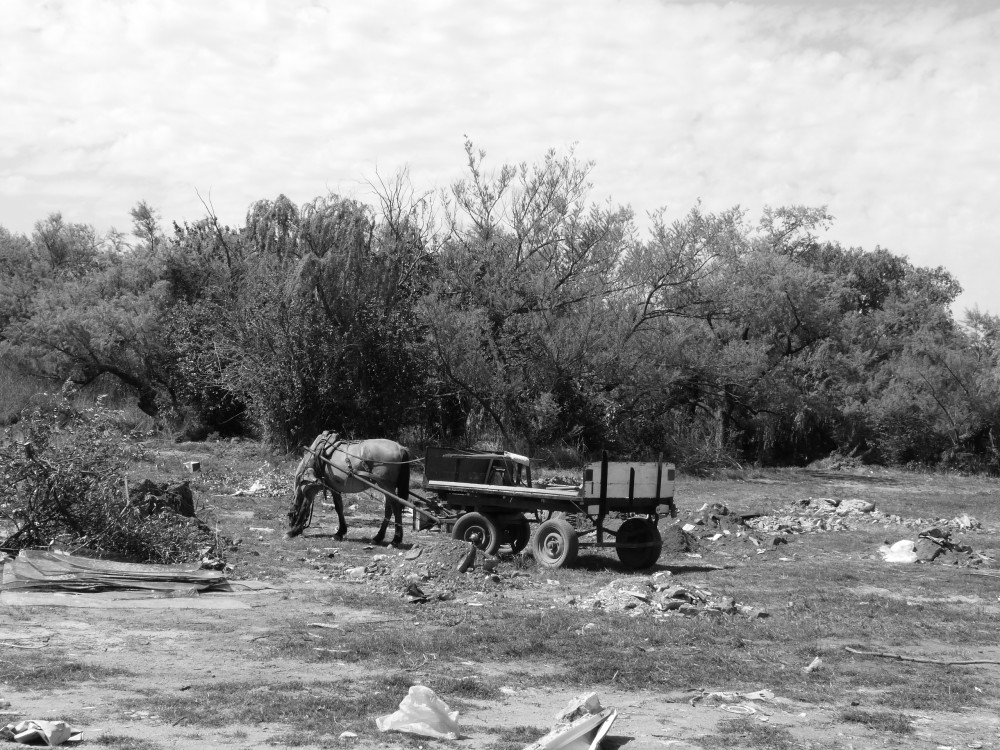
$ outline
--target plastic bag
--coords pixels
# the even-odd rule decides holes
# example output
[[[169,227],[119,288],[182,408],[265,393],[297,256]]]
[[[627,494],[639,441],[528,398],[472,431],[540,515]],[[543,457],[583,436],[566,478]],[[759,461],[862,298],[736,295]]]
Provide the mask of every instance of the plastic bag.
[[[397,731],[435,738],[454,740],[459,739],[458,711],[452,711],[430,688],[420,685],[410,687],[408,694],[401,702],[397,711],[393,714],[377,718],[376,723],[380,731]]]
[[[5,739],[24,744],[36,744],[40,743],[50,747],[60,745],[67,741],[76,742],[82,738],[82,733],[72,728],[64,721],[26,720],[21,722],[8,724],[0,729],[0,739]]]
[[[901,540],[888,547],[883,546],[880,551],[885,561],[892,563],[913,563],[917,561],[918,557],[915,551],[915,543],[911,540]]]

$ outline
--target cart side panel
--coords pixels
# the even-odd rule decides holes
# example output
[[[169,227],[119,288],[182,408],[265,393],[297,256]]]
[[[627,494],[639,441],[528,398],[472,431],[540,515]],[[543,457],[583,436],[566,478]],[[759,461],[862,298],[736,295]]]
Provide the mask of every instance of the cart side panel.
[[[671,464],[659,464],[655,462],[607,462],[607,499],[627,499],[631,498],[635,501],[657,501],[663,504],[670,504],[674,494],[675,467]],[[583,496],[589,499],[600,499],[602,466],[601,462],[592,462],[585,467],[584,477]],[[659,476],[659,488],[656,487]]]

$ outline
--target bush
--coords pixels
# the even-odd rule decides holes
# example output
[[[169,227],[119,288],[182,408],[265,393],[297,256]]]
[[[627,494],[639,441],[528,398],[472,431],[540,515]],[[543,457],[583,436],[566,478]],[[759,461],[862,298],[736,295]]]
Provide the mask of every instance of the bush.
[[[129,501],[127,467],[142,454],[136,443],[119,429],[123,415],[104,406],[102,401],[89,408],[74,407],[65,388],[60,394],[39,394],[33,406],[22,414],[17,431],[10,430],[0,441],[0,516],[10,528],[0,547],[10,551],[59,543],[69,549],[87,548],[91,553],[144,563],[167,563],[199,560],[208,547],[219,557],[220,541],[202,523],[167,510],[150,513],[149,508]]]

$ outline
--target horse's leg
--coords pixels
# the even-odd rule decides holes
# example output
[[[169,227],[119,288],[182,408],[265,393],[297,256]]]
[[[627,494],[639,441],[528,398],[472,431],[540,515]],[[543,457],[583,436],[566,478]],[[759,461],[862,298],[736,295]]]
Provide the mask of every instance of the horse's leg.
[[[401,546],[403,539],[402,510],[402,504],[394,500],[391,500],[387,495],[386,500],[387,505],[386,512],[388,516],[390,505],[394,517],[395,529],[392,545],[395,547]]]
[[[347,526],[343,508],[343,502],[341,493],[331,489],[330,491],[333,497],[335,507],[338,519],[339,527],[334,537],[338,540],[342,540],[347,531]]]
[[[384,540],[390,518],[391,511],[388,497],[384,497],[386,501],[384,515],[378,531],[372,541],[377,544],[382,544]]]

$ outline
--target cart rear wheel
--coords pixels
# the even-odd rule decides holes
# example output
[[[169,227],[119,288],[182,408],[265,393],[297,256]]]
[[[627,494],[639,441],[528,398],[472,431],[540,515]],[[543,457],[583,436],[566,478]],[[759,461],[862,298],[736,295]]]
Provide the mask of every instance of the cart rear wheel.
[[[616,534],[616,552],[621,562],[630,569],[640,569],[649,567],[656,563],[660,556],[662,544],[662,538],[655,523],[645,518],[630,518],[623,522]],[[651,544],[647,547],[626,547],[622,545]]]
[[[527,519],[521,517],[521,519],[505,525],[503,529],[503,539],[504,543],[509,544],[513,553],[516,554],[522,551],[528,546],[531,535],[530,525]]]
[[[551,519],[540,524],[532,540],[532,552],[537,562],[544,567],[557,568],[572,564],[576,560],[578,551],[578,539],[575,529],[566,521],[562,519]]]
[[[500,533],[495,521],[488,516],[475,512],[470,512],[461,516],[455,524],[452,533],[454,539],[470,542],[480,550],[489,555],[495,555],[501,543]]]

